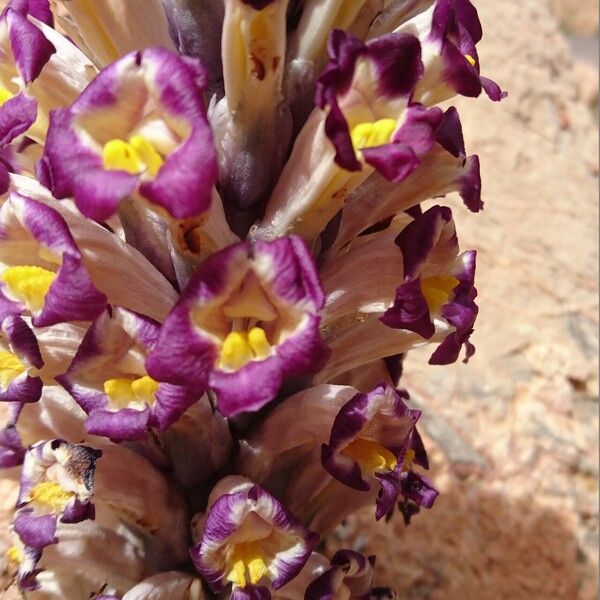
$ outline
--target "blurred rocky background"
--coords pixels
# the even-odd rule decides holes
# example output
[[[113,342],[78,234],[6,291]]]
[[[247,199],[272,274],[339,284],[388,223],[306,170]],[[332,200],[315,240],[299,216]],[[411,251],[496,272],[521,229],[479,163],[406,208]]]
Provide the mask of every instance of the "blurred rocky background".
[[[478,351],[468,366],[426,367],[427,353],[414,353],[406,362],[404,383],[424,413],[423,427],[432,462],[431,476],[442,493],[433,508],[416,516],[407,529],[398,515],[389,522],[374,524],[369,510],[339,529],[331,541],[332,548],[341,544],[378,555],[378,584],[394,586],[400,600],[590,600],[597,597],[598,526],[598,3],[594,0],[474,0],[486,29],[480,52],[484,73],[510,92],[503,103],[458,100],[469,152],[480,154],[486,204],[483,214],[471,216],[453,199],[462,247],[478,249],[479,321],[474,339]],[[0,482],[0,507],[6,524],[15,499],[11,482]],[[4,566],[4,547],[0,537],[0,573]],[[7,600],[15,592],[0,592]]]

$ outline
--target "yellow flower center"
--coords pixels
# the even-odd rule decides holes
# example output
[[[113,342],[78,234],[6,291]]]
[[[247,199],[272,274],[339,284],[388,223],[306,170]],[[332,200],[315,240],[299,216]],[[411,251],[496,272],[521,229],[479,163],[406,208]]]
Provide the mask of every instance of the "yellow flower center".
[[[219,360],[219,368],[230,370],[237,370],[252,360],[261,360],[267,357],[271,350],[271,346],[263,329],[259,327],[254,327],[247,332],[241,331],[230,332],[222,343]]]
[[[127,141],[120,139],[114,139],[110,140],[104,145],[102,155],[104,168],[108,170],[120,170],[125,171],[131,174],[140,174],[147,171],[152,177],[155,177],[163,164],[164,160],[154,147],[151,142],[141,135],[134,135]]]
[[[0,351],[0,389],[6,390],[13,381],[20,375],[26,371],[26,369],[17,356],[8,351]]]
[[[230,563],[231,567],[227,579],[231,582],[243,588],[249,583],[253,585],[257,584],[268,571],[268,570],[261,547],[257,542],[252,541],[239,544],[235,546],[231,556]]]
[[[472,56],[468,54],[465,54],[464,56],[470,64],[471,66],[475,66],[476,62],[475,58]]]
[[[448,302],[452,290],[461,282],[453,276],[433,276],[435,277],[422,278],[420,283],[422,293],[425,298],[431,314],[439,314],[442,306]]]
[[[0,275],[0,280],[6,284],[9,294],[18,301],[24,303],[29,310],[34,313],[39,311],[43,308],[46,295],[57,274],[38,266],[15,266],[9,268]]]
[[[147,375],[134,379],[121,377],[106,380],[103,385],[104,391],[109,399],[110,406],[115,409],[130,408],[134,408],[142,410],[147,406],[151,406],[155,401],[155,395],[159,387],[159,383]]]
[[[11,565],[18,567],[25,557],[23,552],[16,546],[11,546],[6,552],[7,562]]]
[[[31,491],[29,495],[31,502],[36,504],[41,509],[45,511],[51,511],[57,513],[62,512],[70,500],[75,496],[75,492],[66,491],[57,482],[48,481],[36,485]]]
[[[384,471],[386,472],[393,471],[397,465],[397,460],[393,453],[377,442],[363,438],[356,438],[342,450],[342,454],[349,456],[359,464],[363,472],[372,473]]]
[[[367,122],[358,124],[352,128],[350,136],[355,150],[374,147],[389,143],[397,124],[394,119],[384,118],[371,123]]]
[[[14,97],[14,94],[13,94],[8,90],[6,88],[0,87],[0,107],[4,105],[6,102]]]

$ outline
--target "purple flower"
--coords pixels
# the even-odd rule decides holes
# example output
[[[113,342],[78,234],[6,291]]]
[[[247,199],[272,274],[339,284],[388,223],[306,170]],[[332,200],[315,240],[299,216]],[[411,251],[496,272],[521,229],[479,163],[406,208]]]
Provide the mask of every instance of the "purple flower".
[[[191,551],[193,563],[214,592],[220,592],[230,583],[236,588],[243,590],[248,598],[257,598],[262,586],[277,590],[297,575],[307,560],[318,541],[318,536],[307,529],[276,498],[248,480],[240,477],[230,477],[221,481],[212,491],[200,541]]]
[[[349,600],[362,600],[371,598],[373,571],[375,556],[366,557],[359,553],[351,550],[339,550],[331,560],[331,566],[307,587],[305,600],[323,600],[343,597]]]
[[[285,378],[314,373],[321,365],[327,353],[319,334],[319,309],[323,306],[324,298],[312,258],[303,242],[296,236],[269,242],[239,243],[213,255],[202,264],[184,291],[180,300],[163,326],[155,348],[148,358],[147,365],[149,374],[158,380],[190,387],[200,393],[207,389],[215,390],[219,410],[226,416],[257,410],[275,397]]]
[[[476,46],[482,36],[481,25],[475,8],[469,0],[436,0],[431,6],[404,23],[394,31],[399,32],[407,32],[417,35],[423,50],[424,73],[414,92],[415,99],[427,105],[435,104],[458,94],[473,97],[478,96],[483,88],[491,100],[498,101],[507,96],[495,82],[480,75],[480,66]]]
[[[212,188],[217,172],[211,132],[206,119],[202,94],[206,81],[205,73],[199,63],[182,59],[164,49],[155,48],[129,54],[104,69],[69,108],[59,109],[52,113],[48,136],[39,170],[44,182],[58,199],[73,196],[78,207],[86,216],[101,221],[115,214],[121,201],[132,194],[162,216],[178,219],[197,218],[209,209]]]
[[[106,304],[106,297],[94,287],[83,264],[82,257],[65,221],[55,210],[33,199],[11,192],[0,208],[0,317],[10,314],[31,314],[33,326],[40,327],[52,325],[66,320],[90,320],[99,314]]]
[[[0,335],[0,401],[18,402],[20,403],[35,402],[40,399],[42,388],[42,380],[36,373],[44,364],[35,335],[23,319],[14,315],[9,315],[2,320]]]
[[[474,284],[476,251],[470,251],[460,254],[450,208],[434,206],[411,222],[397,237],[396,244],[402,249],[405,281],[397,289],[393,306],[387,310],[380,320],[389,327],[413,331],[427,340],[435,334],[434,319],[442,318],[453,328],[430,358],[430,364],[448,364],[456,360],[463,345],[467,348],[465,362],[474,352],[474,346],[469,342],[478,309],[474,301],[477,293]]]
[[[398,494],[399,482],[408,443],[420,414],[419,410],[410,410],[401,399],[407,395],[402,396],[387,384],[381,384],[367,394],[358,394],[343,406],[337,415],[333,424],[329,442],[322,446],[321,460],[324,468],[337,480],[352,488],[362,491],[369,491],[374,482],[378,482],[380,489],[377,499],[377,508],[376,515],[378,519],[392,510]]]
[[[77,523],[83,520],[94,518],[94,506],[91,502],[94,488],[94,473],[97,460],[103,453],[87,446],[71,444],[63,440],[56,439],[48,442],[41,442],[31,447],[26,453],[21,478],[21,484],[17,504],[18,511],[14,523],[15,530],[24,544],[30,547],[39,549],[57,542],[55,535],[58,520],[64,523]]]
[[[68,371],[57,379],[87,413],[86,428],[92,434],[105,436],[115,440],[127,440],[144,439],[152,428],[162,432],[173,424],[198,397],[186,388],[156,381],[147,374],[145,360],[147,354],[154,345],[158,336],[159,324],[150,319],[119,307],[111,307],[104,311],[93,323],[84,338]]]

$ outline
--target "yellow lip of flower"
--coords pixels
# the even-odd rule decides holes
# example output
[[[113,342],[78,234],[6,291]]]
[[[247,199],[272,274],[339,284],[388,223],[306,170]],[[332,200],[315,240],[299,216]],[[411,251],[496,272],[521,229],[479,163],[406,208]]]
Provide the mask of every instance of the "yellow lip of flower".
[[[360,465],[362,471],[371,474],[378,472],[389,472],[395,470],[397,464],[397,460],[393,453],[377,442],[359,437],[354,440],[343,449],[341,453],[350,457]]]
[[[394,119],[386,118],[371,122],[359,123],[352,128],[350,135],[354,149],[357,150],[374,147],[389,143],[393,134],[397,124]]]
[[[14,380],[27,370],[26,368],[15,354],[5,350],[0,352],[0,390],[6,390]]]
[[[239,331],[230,332],[224,340],[221,347],[218,366],[222,369],[233,370],[237,370],[252,360],[263,360],[271,353],[271,346],[263,329],[259,327],[254,327],[247,332]]]
[[[155,395],[159,388],[159,383],[147,375],[135,379],[123,377],[109,379],[104,382],[103,387],[105,394],[108,395],[110,407],[118,409],[125,408],[136,408],[143,409],[148,406],[152,406],[156,400]]]
[[[0,281],[4,282],[11,297],[25,304],[28,310],[35,313],[43,309],[46,296],[50,288],[56,277],[56,273],[50,271],[38,266],[14,266],[9,268],[0,275]]]
[[[442,275],[426,278],[422,278],[420,283],[422,292],[424,296],[431,314],[439,314],[440,310],[449,300],[452,292],[460,282],[455,277]]]
[[[102,156],[104,168],[108,170],[121,170],[133,175],[139,175],[146,172],[154,178],[164,163],[164,160],[148,139],[141,135],[134,135],[127,141],[120,139],[111,139],[103,145]]]
[[[51,481],[47,481],[38,484],[29,492],[29,500],[35,507],[39,508],[44,512],[48,511],[56,513],[62,512],[71,499],[75,497],[75,493],[70,491],[64,490],[58,483]]]
[[[268,572],[268,568],[266,564],[264,555],[260,546],[257,542],[251,541],[237,544],[234,548],[229,562],[231,566],[227,576],[227,580],[243,588],[249,583],[255,586]]]

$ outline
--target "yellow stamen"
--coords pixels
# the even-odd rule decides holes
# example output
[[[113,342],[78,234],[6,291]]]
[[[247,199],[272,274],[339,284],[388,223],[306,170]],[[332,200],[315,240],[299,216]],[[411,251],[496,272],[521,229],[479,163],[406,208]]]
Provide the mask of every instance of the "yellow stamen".
[[[102,155],[104,168],[108,170],[118,170],[125,171],[131,174],[141,174],[145,169],[145,165],[134,147],[130,144],[120,139],[113,139],[104,144]]]
[[[0,389],[6,390],[12,381],[27,370],[26,369],[17,356],[10,352],[6,351],[0,351]]]
[[[396,120],[387,118],[370,123],[361,123],[353,127],[351,131],[351,139],[355,150],[357,150],[388,144],[396,127]]]
[[[246,332],[230,332],[225,339],[222,344],[220,355],[219,367],[234,370],[238,369],[252,359],[253,353],[251,348],[248,343]]]
[[[8,90],[6,88],[0,87],[0,107],[4,105],[7,101],[14,97],[14,94],[13,94]]]
[[[231,562],[232,566],[227,577],[228,580],[242,588],[246,586],[249,580],[250,584],[255,585],[259,582],[268,571],[260,545],[256,542],[247,542],[236,545],[231,556]]]
[[[271,346],[263,329],[258,327],[254,327],[248,332],[238,331],[230,332],[223,341],[220,354],[219,367],[230,370],[236,370],[240,368],[250,361],[256,359],[261,360],[267,357],[271,350]]]
[[[25,557],[22,551],[16,546],[11,546],[6,552],[7,562],[11,565],[18,566],[23,561]]]
[[[465,54],[464,56],[470,64],[471,66],[475,66],[476,62],[475,58],[472,56],[468,54]]]
[[[147,172],[154,178],[164,163],[164,160],[151,143],[144,137],[140,135],[134,135],[129,139],[130,146],[134,149],[141,160],[146,166]]]
[[[248,343],[256,358],[261,359],[265,358],[270,352],[271,346],[267,339],[265,331],[261,328],[255,327],[248,332]]]
[[[363,438],[356,438],[342,450],[342,454],[346,454],[359,463],[362,471],[372,474],[378,471],[393,471],[397,465],[397,460],[393,453],[379,443]]]
[[[57,274],[37,266],[15,266],[7,269],[0,277],[0,281],[3,281],[7,285],[9,294],[19,302],[23,302],[31,312],[38,312],[43,308],[45,297]]]
[[[131,408],[131,405],[137,405],[141,408],[152,405],[155,400],[155,395],[159,387],[159,383],[147,375],[136,379],[126,378],[123,377],[110,379],[105,381],[103,386],[105,394],[109,397],[110,403],[112,408]]]
[[[36,504],[45,510],[49,510],[57,513],[62,512],[69,501],[75,496],[75,492],[66,491],[56,482],[48,481],[36,485],[31,491],[29,495],[30,501]]]
[[[435,276],[421,279],[421,290],[425,298],[431,314],[438,314],[442,307],[448,302],[452,290],[460,283],[459,280],[451,276]]]

